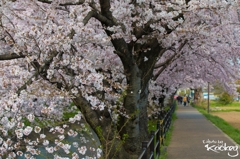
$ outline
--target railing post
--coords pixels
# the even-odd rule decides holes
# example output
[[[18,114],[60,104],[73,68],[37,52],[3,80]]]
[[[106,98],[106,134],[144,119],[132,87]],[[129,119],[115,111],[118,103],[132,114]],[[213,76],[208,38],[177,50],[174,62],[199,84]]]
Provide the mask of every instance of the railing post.
[[[154,154],[155,143],[154,145],[155,140],[154,142],[155,136],[155,131],[151,131],[151,138],[153,138],[152,142],[150,144],[150,154],[153,153],[153,159],[155,159]]]
[[[170,113],[170,117],[169,126],[171,125],[172,121],[172,117],[175,109],[174,108],[174,104],[172,104]]]
[[[145,141],[143,142],[142,143],[142,149],[145,149],[145,152],[142,159],[147,159],[148,154],[147,151],[148,153],[147,147],[148,143],[149,142]]]
[[[151,159],[156,157],[156,156],[160,157],[161,153],[161,146],[164,145],[164,138],[166,138],[166,133],[169,129],[172,122],[172,116],[176,108],[176,103],[174,103],[168,111],[162,117],[161,114],[162,113],[160,110],[160,113],[158,117],[159,120],[157,122],[157,132],[155,137],[155,131],[151,131],[151,143],[150,143],[147,141],[142,142],[142,152],[138,159],[148,159],[148,144],[150,144],[149,149],[150,147],[150,153],[151,153],[149,158]],[[155,142],[156,142],[157,145],[155,145]],[[155,139],[156,141],[154,142]],[[155,154],[154,152],[155,150]],[[153,152],[153,156],[152,154]]]
[[[160,139],[161,145],[164,145],[163,137],[164,127],[164,120],[163,118],[160,122]]]
[[[159,155],[160,157],[160,150],[161,142],[160,137],[161,139],[160,132],[160,121],[157,121],[157,130],[158,130],[156,138],[156,143],[160,143],[157,145],[156,151],[156,155]]]
[[[168,112],[167,117],[167,127],[165,133],[165,137],[166,139],[166,134],[169,129],[170,125],[171,115],[171,108]]]

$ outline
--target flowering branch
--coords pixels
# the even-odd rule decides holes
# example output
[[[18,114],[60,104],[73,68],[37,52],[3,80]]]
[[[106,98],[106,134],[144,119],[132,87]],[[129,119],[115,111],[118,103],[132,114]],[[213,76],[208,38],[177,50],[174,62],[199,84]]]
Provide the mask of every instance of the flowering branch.
[[[177,50],[178,50],[179,54],[174,54],[164,62],[159,64],[154,67],[157,68],[161,67],[161,69],[157,72],[153,78],[153,80],[156,80],[158,77],[167,67],[173,60],[179,58],[180,56],[183,52],[181,51],[185,45],[186,45],[188,41],[186,39],[179,47]]]

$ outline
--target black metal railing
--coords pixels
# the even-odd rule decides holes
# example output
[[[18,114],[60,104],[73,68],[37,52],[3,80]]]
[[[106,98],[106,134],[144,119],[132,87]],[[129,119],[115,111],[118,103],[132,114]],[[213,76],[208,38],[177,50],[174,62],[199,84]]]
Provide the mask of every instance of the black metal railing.
[[[166,113],[162,119],[158,120],[157,125],[157,130],[155,131],[151,131],[151,136],[149,140],[150,141],[146,141],[142,142],[142,152],[138,158],[139,159],[156,159],[160,157],[160,150],[162,145],[164,145],[164,140],[169,129],[172,121],[172,116],[175,110],[176,104],[175,102]]]

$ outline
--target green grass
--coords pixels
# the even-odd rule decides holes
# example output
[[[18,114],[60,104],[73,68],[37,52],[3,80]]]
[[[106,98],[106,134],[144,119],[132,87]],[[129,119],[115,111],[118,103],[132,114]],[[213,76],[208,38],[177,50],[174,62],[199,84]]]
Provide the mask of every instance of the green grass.
[[[233,103],[225,105],[221,104],[220,105],[218,101],[211,101],[210,104],[210,108],[213,108],[212,111],[225,112],[235,111],[240,112],[240,102],[234,101]],[[218,110],[214,110],[214,108],[216,108],[217,106]]]
[[[240,109],[240,102],[236,101],[235,101],[230,104],[225,105],[220,103],[219,101],[215,100],[210,100],[210,106],[213,107],[239,107]]]
[[[149,134],[151,131],[155,131],[157,129],[156,124],[157,126],[157,120],[149,120],[148,123],[148,130]]]
[[[63,117],[61,121],[56,121],[55,119],[55,121],[50,119],[40,120],[40,119],[36,117],[34,122],[33,123],[35,125],[32,125],[33,124],[26,118],[28,117],[24,117],[23,119],[24,125],[29,126],[31,125],[33,126],[37,125],[38,126],[42,128],[44,128],[48,126],[49,125],[50,125],[54,126],[63,124],[68,122],[69,119],[73,117],[77,114],[78,114],[78,110],[75,111],[71,110],[73,111],[68,111],[68,109],[72,108],[74,105],[74,103],[70,103],[70,105],[66,107],[66,109],[63,113],[63,114],[62,118]]]
[[[233,102],[233,103],[225,105],[219,103],[218,101],[214,100],[210,100],[209,107],[210,105],[210,111],[213,112],[228,112],[235,111],[240,112],[240,102],[236,101]],[[207,100],[206,100],[201,101],[203,102],[196,104],[200,107],[205,108],[203,109],[207,110],[207,106],[208,104]]]
[[[231,112],[235,111],[236,112],[240,112],[240,107],[236,108],[228,107],[220,107],[222,108],[215,109],[211,109],[210,112]]]
[[[210,121],[220,129],[231,138],[237,143],[240,144],[240,130],[237,129],[232,126],[227,122],[221,118],[218,117],[207,113],[207,111],[201,107],[194,105],[195,108],[197,108],[197,110],[201,113]]]
[[[63,119],[66,120],[67,120],[73,117],[77,114],[78,114],[77,110],[76,112],[64,112],[63,115]]]
[[[174,122],[177,118],[176,113],[176,109],[175,112],[173,114],[172,119],[172,123],[169,129],[169,130],[166,135],[166,139],[164,141],[164,146],[168,146],[170,143],[172,135],[173,129],[174,129],[173,124]],[[166,159],[167,157],[167,151],[165,150],[163,150],[163,145],[161,148],[161,154],[159,159]],[[177,110],[177,107],[176,108]]]
[[[172,135],[173,128],[173,124],[174,122],[177,118],[176,113],[176,109],[174,113],[173,113],[171,126],[170,127],[167,133],[166,134],[166,138],[164,140],[164,145],[161,145],[161,151],[159,159],[166,159],[167,155],[166,146],[168,146],[170,143]],[[149,120],[148,123],[148,130],[149,132],[154,131],[156,131],[157,127],[157,120]],[[177,110],[177,107],[176,108]]]

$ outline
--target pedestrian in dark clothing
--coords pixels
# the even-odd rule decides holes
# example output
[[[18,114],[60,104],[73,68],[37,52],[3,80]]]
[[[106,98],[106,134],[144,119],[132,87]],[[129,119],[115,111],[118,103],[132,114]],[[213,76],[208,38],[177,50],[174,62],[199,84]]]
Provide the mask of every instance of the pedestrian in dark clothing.
[[[178,104],[182,104],[182,99],[184,99],[180,96],[177,97]]]
[[[190,105],[190,100],[191,98],[188,94],[187,99],[187,105]]]

